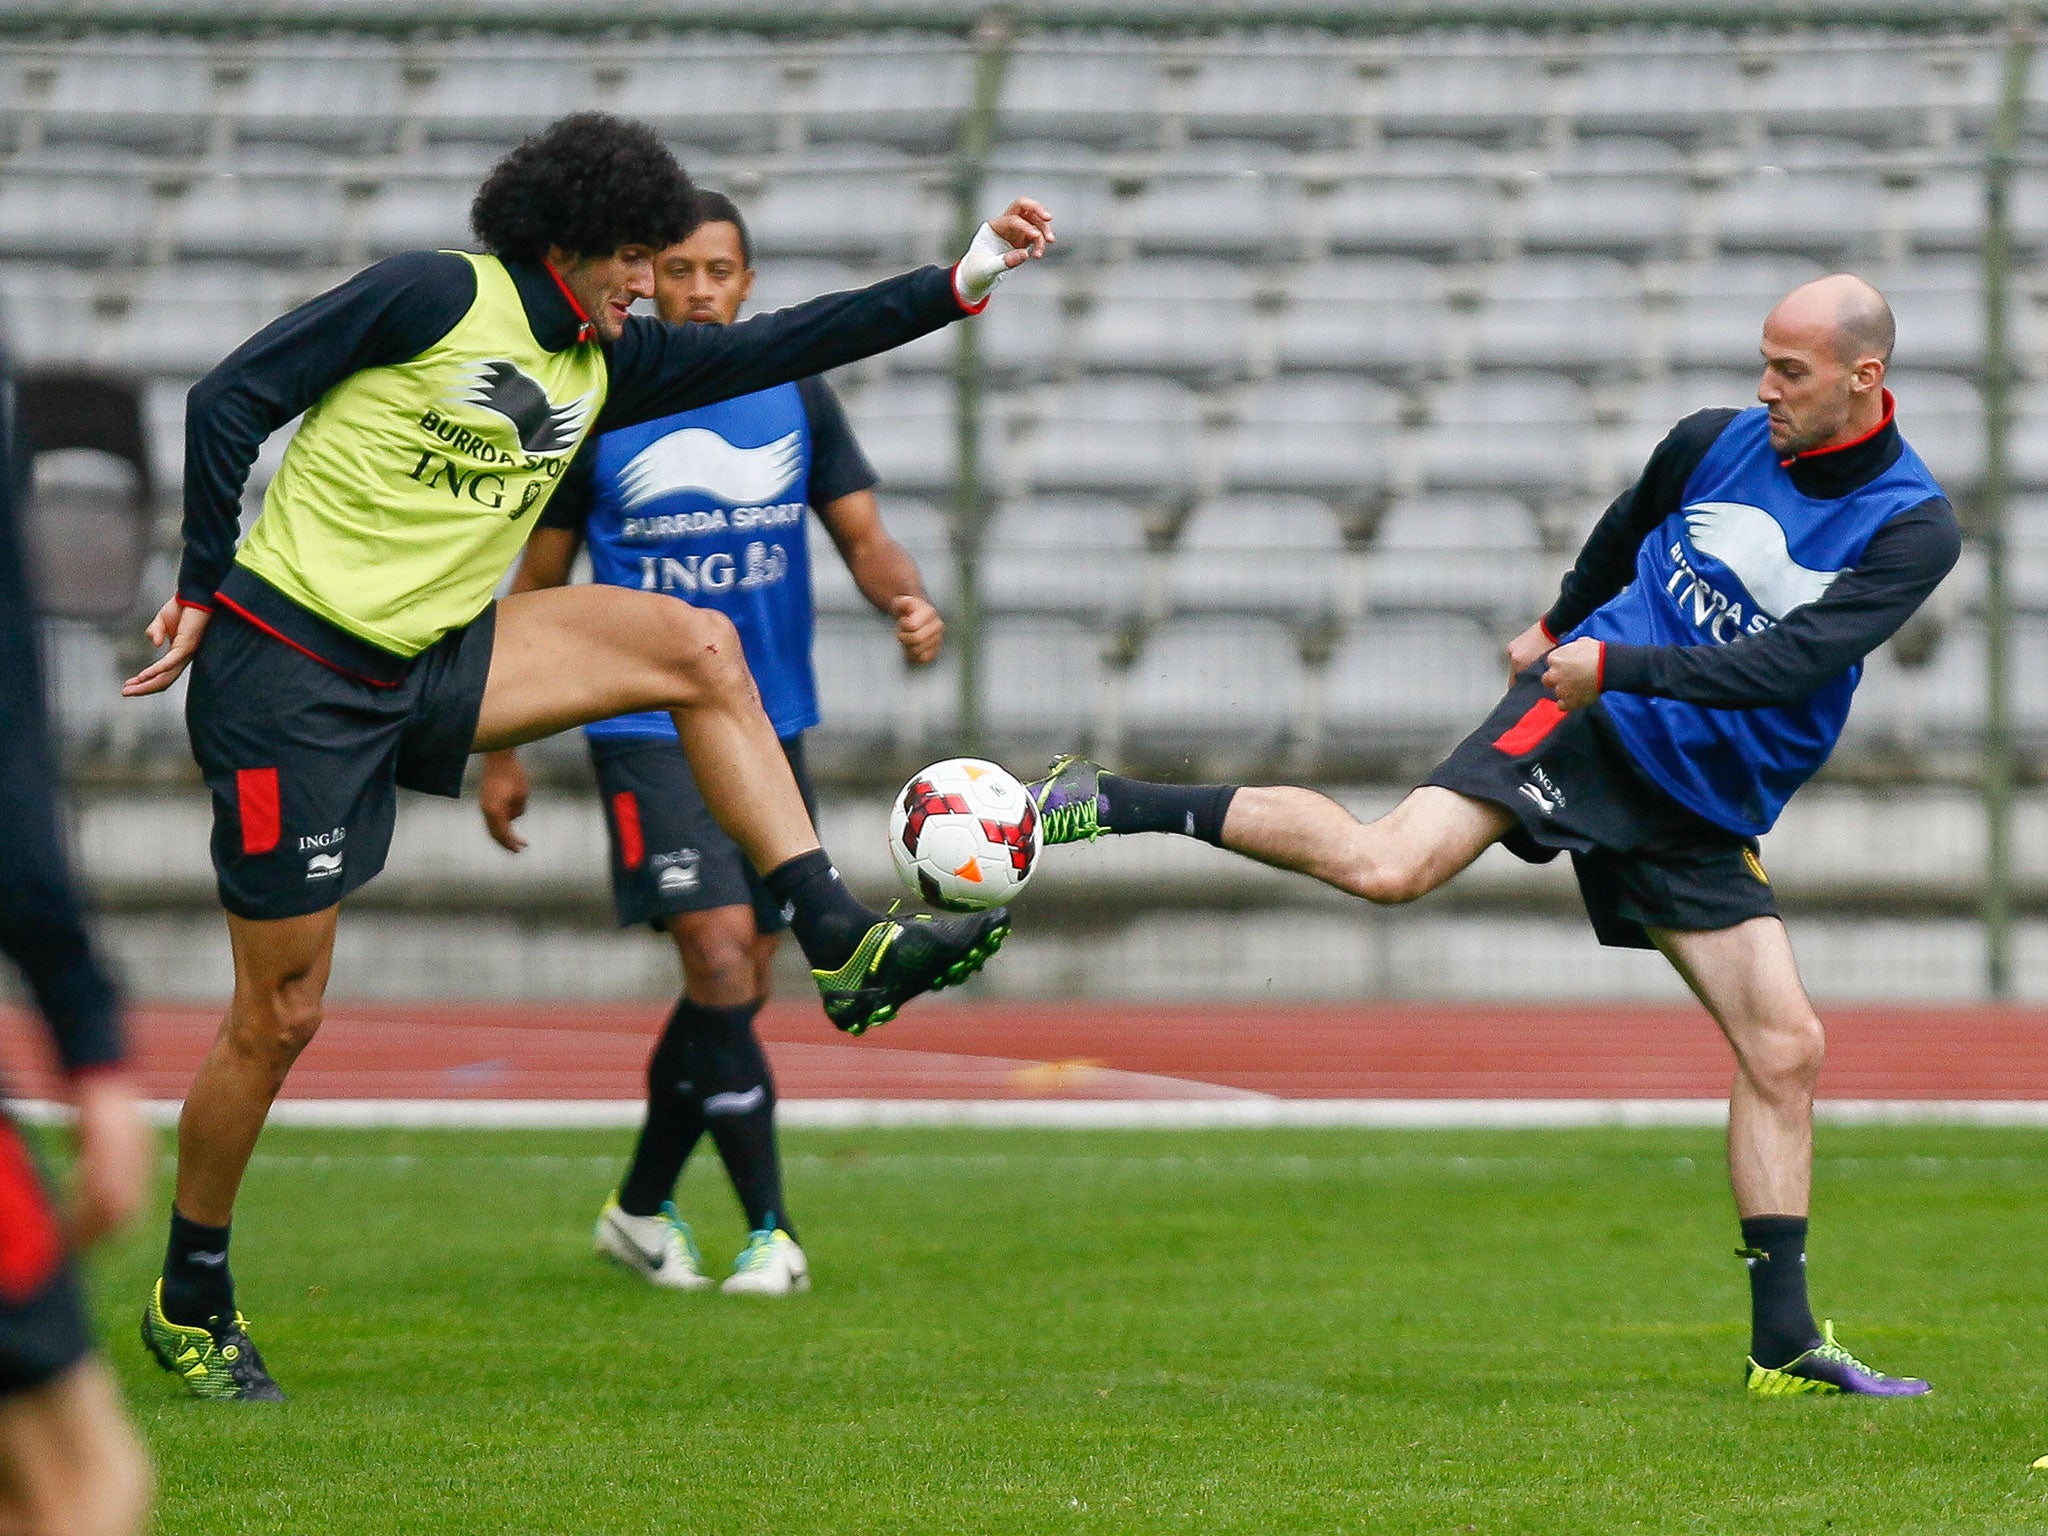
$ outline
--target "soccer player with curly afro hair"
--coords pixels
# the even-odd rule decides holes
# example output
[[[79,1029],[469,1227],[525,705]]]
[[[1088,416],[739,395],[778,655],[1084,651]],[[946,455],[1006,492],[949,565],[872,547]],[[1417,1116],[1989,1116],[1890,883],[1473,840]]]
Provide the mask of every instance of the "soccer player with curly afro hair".
[[[227,1254],[232,1203],[272,1100],[319,1025],[341,901],[381,871],[394,832],[398,787],[456,797],[468,757],[627,713],[668,710],[708,807],[784,906],[834,1024],[856,1034],[982,965],[1008,933],[1008,915],[888,919],[852,899],[825,854],[727,617],[656,593],[598,584],[493,596],[579,450],[592,436],[799,379],[905,343],[983,307],[998,279],[1052,241],[1048,211],[1022,198],[978,231],[962,259],[727,326],[675,325],[628,311],[653,292],[653,257],[692,227],[690,178],[646,126],[593,112],[563,119],[509,153],[484,181],[471,213],[484,253],[429,250],[387,258],[259,331],[196,385],[188,398],[184,546],[177,587],[148,628],[162,655],[123,685],[130,696],[162,691],[190,668],[187,727],[214,805],[212,855],[237,978],[222,1028],[184,1103],[167,1262],[143,1312],[148,1347],[199,1398],[249,1401],[281,1398],[236,1307]],[[239,529],[240,494],[265,438],[303,417],[247,537]]]

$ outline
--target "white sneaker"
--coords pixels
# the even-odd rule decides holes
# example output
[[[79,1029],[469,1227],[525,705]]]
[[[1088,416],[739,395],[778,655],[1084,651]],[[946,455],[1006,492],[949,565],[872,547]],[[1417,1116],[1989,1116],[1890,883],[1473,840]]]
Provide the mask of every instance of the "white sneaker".
[[[608,1199],[595,1225],[594,1242],[598,1253],[633,1271],[657,1286],[686,1290],[701,1290],[712,1286],[712,1279],[703,1273],[691,1230],[672,1203],[665,1203],[658,1215],[643,1217],[623,1212],[615,1195]]]
[[[766,1296],[782,1296],[811,1289],[807,1263],[801,1248],[786,1231],[752,1231],[747,1246],[735,1260],[732,1275],[723,1282],[721,1288],[724,1293]]]

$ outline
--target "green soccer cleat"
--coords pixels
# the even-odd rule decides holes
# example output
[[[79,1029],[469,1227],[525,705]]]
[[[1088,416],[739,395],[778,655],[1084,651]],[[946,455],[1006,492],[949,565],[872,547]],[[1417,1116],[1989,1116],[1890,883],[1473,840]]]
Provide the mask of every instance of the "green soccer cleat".
[[[1040,814],[1042,844],[1046,846],[1077,842],[1093,842],[1102,832],[1099,782],[1102,771],[1098,764],[1071,753],[1053,760],[1044,779],[1028,784],[1025,791]]]
[[[939,918],[921,914],[878,921],[863,938],[852,956],[837,971],[812,971],[828,1017],[839,1030],[857,1036],[895,1017],[901,1006],[918,995],[957,984],[975,972],[998,950],[1012,928],[1007,910],[999,907],[967,917]]]
[[[237,1311],[230,1322],[216,1315],[204,1328],[171,1323],[161,1307],[162,1283],[159,1279],[144,1310],[141,1329],[143,1342],[160,1365],[179,1377],[189,1394],[208,1401],[283,1402],[285,1394],[269,1374],[248,1333],[247,1320]]]
[[[1922,1379],[1892,1377],[1865,1365],[1835,1340],[1832,1320],[1823,1323],[1822,1342],[1780,1368],[1761,1367],[1753,1358],[1746,1361],[1745,1383],[1749,1393],[1758,1397],[1812,1394],[1830,1395],[1841,1394],[1883,1397],[1919,1396],[1930,1392],[1930,1385]]]

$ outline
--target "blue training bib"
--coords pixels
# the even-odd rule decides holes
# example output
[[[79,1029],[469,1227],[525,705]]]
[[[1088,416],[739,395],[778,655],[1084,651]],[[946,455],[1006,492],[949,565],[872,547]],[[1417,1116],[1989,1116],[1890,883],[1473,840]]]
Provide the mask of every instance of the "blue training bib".
[[[786,739],[819,723],[812,655],[814,616],[807,538],[808,490],[812,457],[811,429],[798,386],[791,383],[608,433],[597,442],[592,506],[585,529],[595,581],[663,593],[726,614],[735,624],[770,721]],[[585,726],[593,739],[675,739],[669,714],[650,710]]]
[[[1623,645],[1723,645],[1770,628],[1799,606],[1818,600],[1841,573],[1858,563],[1871,537],[1893,516],[1944,494],[1929,470],[1908,445],[1891,467],[1862,488],[1840,498],[1811,498],[1798,491],[1768,437],[1768,412],[1757,406],[1733,418],[1686,482],[1681,507],[1641,544],[1634,581],[1565,638],[1583,635]],[[1841,733],[1862,668],[1859,664],[1794,704],[1751,709],[1714,709],[1671,699],[1622,693],[1603,694],[1601,705],[1637,765],[1678,802],[1727,830],[1753,837],[1769,830],[1793,792],[1822,766]]]

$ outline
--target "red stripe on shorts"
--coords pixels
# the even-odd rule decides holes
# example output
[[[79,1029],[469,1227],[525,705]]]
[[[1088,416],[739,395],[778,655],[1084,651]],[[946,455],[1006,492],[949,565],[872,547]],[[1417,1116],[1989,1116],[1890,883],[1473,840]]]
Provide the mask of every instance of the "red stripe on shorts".
[[[275,767],[236,770],[236,791],[243,855],[259,855],[269,853],[278,846],[281,833],[281,809],[278,771]]]
[[[62,1242],[56,1219],[32,1163],[14,1125],[0,1119],[0,1298],[17,1305],[33,1298],[54,1277],[62,1258]]]
[[[644,843],[640,815],[636,797],[631,790],[621,790],[614,794],[612,801],[613,818],[617,831],[619,850],[622,866],[628,869],[638,868],[644,860]]]
[[[1531,751],[1545,739],[1565,718],[1566,712],[1555,700],[1545,698],[1538,701],[1511,727],[1493,742],[1494,748],[1511,757],[1519,757]]]

